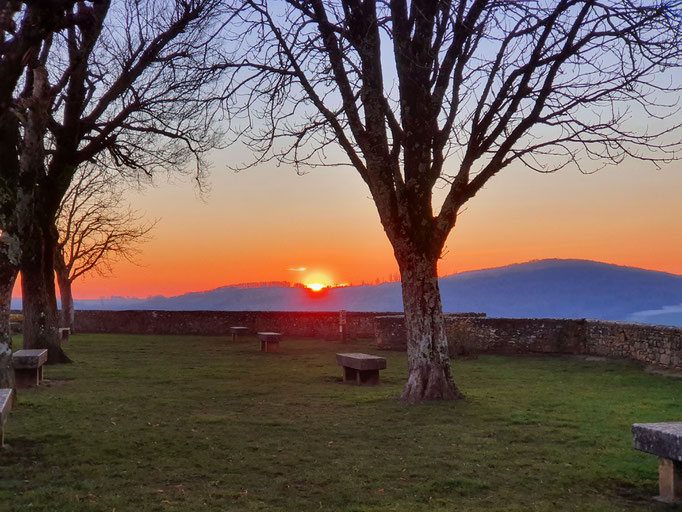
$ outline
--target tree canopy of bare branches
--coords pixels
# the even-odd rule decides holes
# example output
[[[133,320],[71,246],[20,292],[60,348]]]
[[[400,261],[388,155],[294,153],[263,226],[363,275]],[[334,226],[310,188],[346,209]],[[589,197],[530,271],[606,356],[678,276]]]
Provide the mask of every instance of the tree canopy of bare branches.
[[[2,168],[0,175],[0,386],[14,388],[14,377],[11,354],[12,347],[9,325],[11,295],[21,261],[22,253],[19,229],[22,223],[18,212],[26,199],[17,194],[22,176],[18,149],[20,145],[20,120],[15,108],[15,102],[23,76],[31,60],[37,55],[42,44],[54,32],[79,21],[68,14],[76,1],[33,2],[29,4],[12,0],[0,0],[0,164]]]
[[[7,208],[14,200],[18,219],[16,226],[3,223],[0,228],[18,239],[24,308],[24,342],[27,347],[49,348],[49,363],[66,359],[58,345],[56,301],[54,285],[54,255],[57,242],[56,213],[78,167],[86,163],[95,163],[126,176],[143,178],[160,172],[192,172],[200,181],[207,168],[205,153],[219,144],[221,134],[215,122],[222,114],[217,108],[217,72],[211,64],[220,41],[218,33],[222,22],[223,1],[215,0],[93,0],[89,2],[59,2],[62,17],[71,23],[51,22],[45,36],[23,57],[25,73],[7,92],[13,115],[18,121],[13,130],[15,159],[19,163],[18,177],[0,197],[0,208]],[[31,12],[33,3],[28,3],[12,13],[14,23]]]
[[[367,0],[252,0],[243,2],[230,31],[232,46],[221,67],[232,71],[229,90],[233,108],[242,107],[242,135],[258,153],[257,161],[274,159],[300,165],[326,165],[331,146],[340,146],[369,189],[401,270],[408,342],[409,375],[402,399],[409,401],[454,399],[461,396],[452,379],[437,279],[437,260],[464,204],[476,195],[495,174],[515,163],[546,173],[572,166],[588,173],[631,157],[657,166],[678,157],[680,147],[679,102],[682,49],[680,22],[681,1],[604,0],[512,1],[472,0],[393,0],[382,2]],[[435,186],[445,185],[444,201],[434,205]]]

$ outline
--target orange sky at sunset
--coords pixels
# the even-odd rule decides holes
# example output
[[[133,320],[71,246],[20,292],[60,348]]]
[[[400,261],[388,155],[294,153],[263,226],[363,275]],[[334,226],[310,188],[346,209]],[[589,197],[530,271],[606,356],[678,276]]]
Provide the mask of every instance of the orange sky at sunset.
[[[226,168],[227,161],[243,161],[236,147],[215,156],[208,195],[202,200],[189,180],[168,184],[161,178],[157,187],[129,194],[131,204],[151,218],[159,218],[152,241],[142,246],[137,266],[123,261],[115,266],[115,274],[109,277],[87,276],[74,282],[75,299],[126,296],[174,295],[245,282],[277,281],[361,284],[390,279],[398,270],[367,188],[353,169],[346,167],[314,169],[300,177],[291,169],[270,164],[235,174]],[[659,170],[643,164],[630,162],[587,176],[569,168],[553,175],[541,175],[520,167],[506,169],[469,203],[448,240],[446,253],[439,266],[440,275],[543,258],[582,258],[682,274],[682,236],[679,229],[682,216],[682,164],[676,163]],[[305,266],[305,271],[287,270]]]

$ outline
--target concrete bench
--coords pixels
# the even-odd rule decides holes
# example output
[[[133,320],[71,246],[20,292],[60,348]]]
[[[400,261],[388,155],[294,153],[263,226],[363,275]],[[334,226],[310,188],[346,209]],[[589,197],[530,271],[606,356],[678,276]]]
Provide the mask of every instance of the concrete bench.
[[[239,335],[244,335],[249,333],[249,328],[240,326],[232,326],[229,328],[232,336],[232,341],[235,342],[236,340],[236,336]]]
[[[13,365],[15,370],[16,386],[19,388],[29,387],[34,385],[38,386],[43,379],[43,366],[47,360],[48,353],[47,349],[32,349],[30,350],[19,350],[13,354]]]
[[[64,342],[68,341],[70,334],[70,328],[59,328],[59,337],[60,341]]]
[[[386,358],[360,353],[341,353],[336,355],[337,364],[343,366],[344,373],[343,378],[343,382],[354,382],[359,385],[378,385],[380,380],[379,371],[386,368]]]
[[[258,332],[257,334],[260,340],[260,350],[264,352],[271,352],[279,350],[279,345],[282,336],[281,333],[271,332]]]
[[[659,460],[659,495],[656,499],[665,503],[682,503],[682,422],[669,422],[667,423],[654,423],[634,424],[632,429],[634,449],[658,456]]]
[[[8,388],[2,388],[0,391],[0,448],[4,446],[4,427],[12,407],[12,389]]]

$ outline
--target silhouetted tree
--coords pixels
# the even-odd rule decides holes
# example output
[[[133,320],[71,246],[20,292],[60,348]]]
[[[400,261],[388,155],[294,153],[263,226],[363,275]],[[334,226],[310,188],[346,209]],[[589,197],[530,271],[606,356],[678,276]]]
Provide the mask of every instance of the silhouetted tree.
[[[93,170],[91,165],[85,164],[77,171],[57,213],[57,226],[59,237],[55,259],[55,268],[61,301],[62,325],[69,327],[75,333],[72,285],[75,280],[87,273],[92,272],[104,275],[112,272],[112,263],[121,259],[132,261],[138,250],[138,245],[148,240],[150,232],[157,221],[144,221],[141,214],[131,209],[123,200],[124,185],[117,175],[113,175],[109,169],[102,167]]]
[[[13,90],[13,107],[21,122],[19,144],[20,179],[8,197],[0,196],[0,208],[21,196],[23,203],[16,208],[19,219],[17,234],[21,249],[22,290],[24,311],[24,343],[27,348],[49,348],[49,363],[68,360],[61,350],[57,333],[58,321],[54,280],[54,259],[58,238],[55,220],[59,206],[77,168],[86,162],[108,167],[128,176],[151,176],[162,170],[166,172],[193,172],[199,180],[205,171],[204,153],[218,144],[219,134],[213,126],[217,72],[210,66],[214,47],[220,40],[215,33],[221,22],[219,12],[223,3],[218,0],[95,0],[80,3],[66,10],[65,16],[81,21],[56,30],[27,60],[27,71],[20,90]]]
[[[259,161],[270,158],[299,165],[329,165],[326,151],[332,144],[340,146],[369,189],[400,269],[408,342],[409,376],[402,397],[405,401],[448,400],[462,397],[451,376],[436,266],[460,210],[494,175],[515,162],[545,173],[573,165],[585,173],[629,157],[656,164],[673,158],[680,145],[674,118],[681,80],[669,72],[681,64],[680,1],[586,0],[533,1],[447,0],[337,0],[246,1],[231,35],[234,50],[227,56],[223,67],[232,69],[231,98],[236,106],[244,105],[246,124],[243,134],[259,153]],[[434,205],[435,186],[444,187],[444,201]]]
[[[38,53],[45,39],[50,37],[53,32],[81,21],[70,15],[75,1],[25,2],[14,0],[0,0],[0,165],[2,169],[0,173],[0,388],[14,388],[14,375],[11,356],[12,346],[9,328],[9,318],[12,292],[21,262],[22,252],[19,230],[23,227],[19,213],[30,199],[18,192],[25,189],[29,177],[22,174],[19,155],[22,122],[28,121],[17,111],[16,104],[26,69]]]

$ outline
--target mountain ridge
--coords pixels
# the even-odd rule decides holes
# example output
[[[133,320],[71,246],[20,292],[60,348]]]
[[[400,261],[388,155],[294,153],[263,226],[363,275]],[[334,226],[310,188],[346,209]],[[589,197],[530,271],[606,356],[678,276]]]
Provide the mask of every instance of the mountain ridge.
[[[474,311],[485,312],[490,316],[509,317],[583,318],[660,323],[667,325],[682,325],[682,275],[581,259],[543,259],[497,267],[452,274],[439,279],[444,312]],[[328,311],[343,309],[350,311],[402,311],[401,283],[393,282],[376,285],[360,285],[327,289],[317,293],[301,287],[243,287],[232,285],[170,297],[160,296],[145,298],[116,298],[76,301],[76,309],[233,310]]]

